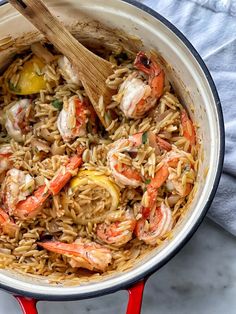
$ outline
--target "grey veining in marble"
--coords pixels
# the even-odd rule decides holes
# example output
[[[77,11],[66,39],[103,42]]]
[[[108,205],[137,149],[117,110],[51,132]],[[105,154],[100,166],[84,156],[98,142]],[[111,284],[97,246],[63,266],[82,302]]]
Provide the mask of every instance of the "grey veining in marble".
[[[183,250],[165,266],[151,277],[147,283],[144,295],[143,309],[142,314],[236,314],[236,239],[215,225],[211,221],[206,220]],[[125,314],[127,296],[126,292],[122,291],[114,294],[94,299],[74,302],[39,302],[38,306],[39,314]],[[4,292],[0,292],[0,314],[21,314],[20,310],[15,300],[11,296]]]

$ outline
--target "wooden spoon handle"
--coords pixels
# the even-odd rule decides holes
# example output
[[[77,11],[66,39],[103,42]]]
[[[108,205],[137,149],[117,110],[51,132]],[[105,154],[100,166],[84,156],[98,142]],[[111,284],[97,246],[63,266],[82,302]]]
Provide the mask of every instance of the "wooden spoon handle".
[[[100,110],[99,102],[101,97],[103,97],[103,101],[104,107],[111,102],[111,97],[114,92],[107,87],[106,82],[107,77],[113,73],[112,64],[106,60],[105,60],[94,54],[77,41],[57,18],[53,16],[42,1],[43,0],[9,0],[9,2],[39,30],[43,33],[50,42],[64,55],[70,60],[73,65],[77,67],[78,73],[87,94],[98,116],[105,128],[109,126],[111,122],[111,115]]]
[[[102,59],[91,52],[76,40],[58,19],[54,17],[45,5],[41,0],[9,0],[9,2],[39,30],[44,34],[49,41],[53,43],[56,48],[69,58],[72,63],[78,66],[81,72],[85,73],[88,66],[97,61],[102,62],[109,64],[106,60]]]

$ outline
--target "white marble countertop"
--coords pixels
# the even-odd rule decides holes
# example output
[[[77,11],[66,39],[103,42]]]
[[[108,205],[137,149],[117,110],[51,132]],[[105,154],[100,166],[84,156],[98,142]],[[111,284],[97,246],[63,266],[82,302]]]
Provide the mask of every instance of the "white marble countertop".
[[[229,314],[235,314],[236,304],[236,238],[225,232],[207,219],[206,219],[193,237],[180,253],[165,266],[151,277],[147,283],[144,295],[143,307],[142,314],[220,314],[224,313]],[[114,294],[94,299],[88,300],[69,302],[39,302],[38,305],[39,314],[125,314],[127,295],[125,291]],[[21,312],[17,303],[12,296],[4,292],[0,291],[0,314],[20,314]]]

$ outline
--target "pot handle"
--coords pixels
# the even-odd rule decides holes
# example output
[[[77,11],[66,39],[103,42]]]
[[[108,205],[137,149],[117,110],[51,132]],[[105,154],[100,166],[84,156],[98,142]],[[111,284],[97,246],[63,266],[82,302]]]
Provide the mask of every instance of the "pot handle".
[[[129,288],[127,290],[129,294],[128,306],[127,307],[126,314],[140,314],[141,312],[142,301],[144,288],[147,279],[143,279]],[[37,300],[20,296],[15,296],[15,297],[19,303],[23,312],[23,314],[38,314],[36,306],[37,302]]]
[[[143,279],[129,288],[127,290],[129,294],[129,298],[128,303],[126,314],[141,314],[141,309],[143,296],[144,286],[145,288],[146,279]]]
[[[19,303],[23,312],[21,313],[26,314],[38,314],[38,312],[36,306],[37,300],[20,296],[15,296],[15,297]]]

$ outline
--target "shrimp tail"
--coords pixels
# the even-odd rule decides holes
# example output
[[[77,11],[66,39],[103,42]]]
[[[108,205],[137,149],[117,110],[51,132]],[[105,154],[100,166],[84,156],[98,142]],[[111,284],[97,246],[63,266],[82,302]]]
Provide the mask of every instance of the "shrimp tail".
[[[49,241],[47,242],[38,242],[38,245],[42,247],[47,250],[60,254],[67,256],[71,259],[70,264],[73,267],[80,267],[92,270],[97,269],[95,270],[105,271],[111,261],[112,257],[110,250],[100,245],[93,242],[87,243],[77,243],[75,242],[70,244],[54,241]]]
[[[134,66],[139,70],[148,75],[150,75],[152,72],[152,62],[150,58],[148,58],[146,54],[142,51],[140,51],[136,56],[134,63]]]
[[[77,256],[81,254],[80,253],[79,246],[77,246],[74,244],[70,244],[64,243],[57,241],[50,241],[46,242],[38,242],[37,244],[47,250],[50,251],[60,254],[65,254]]]
[[[54,196],[55,195],[58,194],[63,187],[65,186],[72,176],[71,170],[72,171],[80,167],[82,163],[82,158],[77,156],[72,156],[68,164],[66,166],[65,173],[59,172],[55,178],[51,180],[50,185],[50,190]]]
[[[10,218],[6,212],[1,208],[0,209],[0,225],[3,233],[8,235],[13,238],[18,230],[19,228]]]
[[[142,215],[145,219],[149,216],[152,209],[156,207],[156,202],[158,194],[158,190],[165,182],[168,177],[169,174],[168,167],[165,163],[156,173],[154,178],[151,179],[151,181],[147,186],[148,202],[148,206],[146,206],[142,207]]]
[[[156,173],[154,177],[151,181],[147,188],[147,190],[152,189],[157,189],[161,187],[164,183],[168,177],[169,174],[168,167],[165,163]]]
[[[162,95],[164,90],[165,76],[164,72],[157,62],[151,57],[150,59],[144,52],[140,51],[137,55],[135,61],[134,60],[134,65],[136,68],[149,76],[149,84],[151,87],[153,96],[159,99]]]
[[[41,207],[46,200],[51,194],[49,190],[47,189],[46,185],[43,185],[38,188],[34,193],[34,194],[26,198],[26,200],[23,200],[17,203],[16,207],[13,214],[23,220],[35,217],[39,212],[41,208]]]
[[[196,141],[196,137],[194,128],[193,124],[188,115],[186,111],[184,109],[181,114],[181,122],[183,129],[183,136],[189,141],[191,145],[195,145]]]

